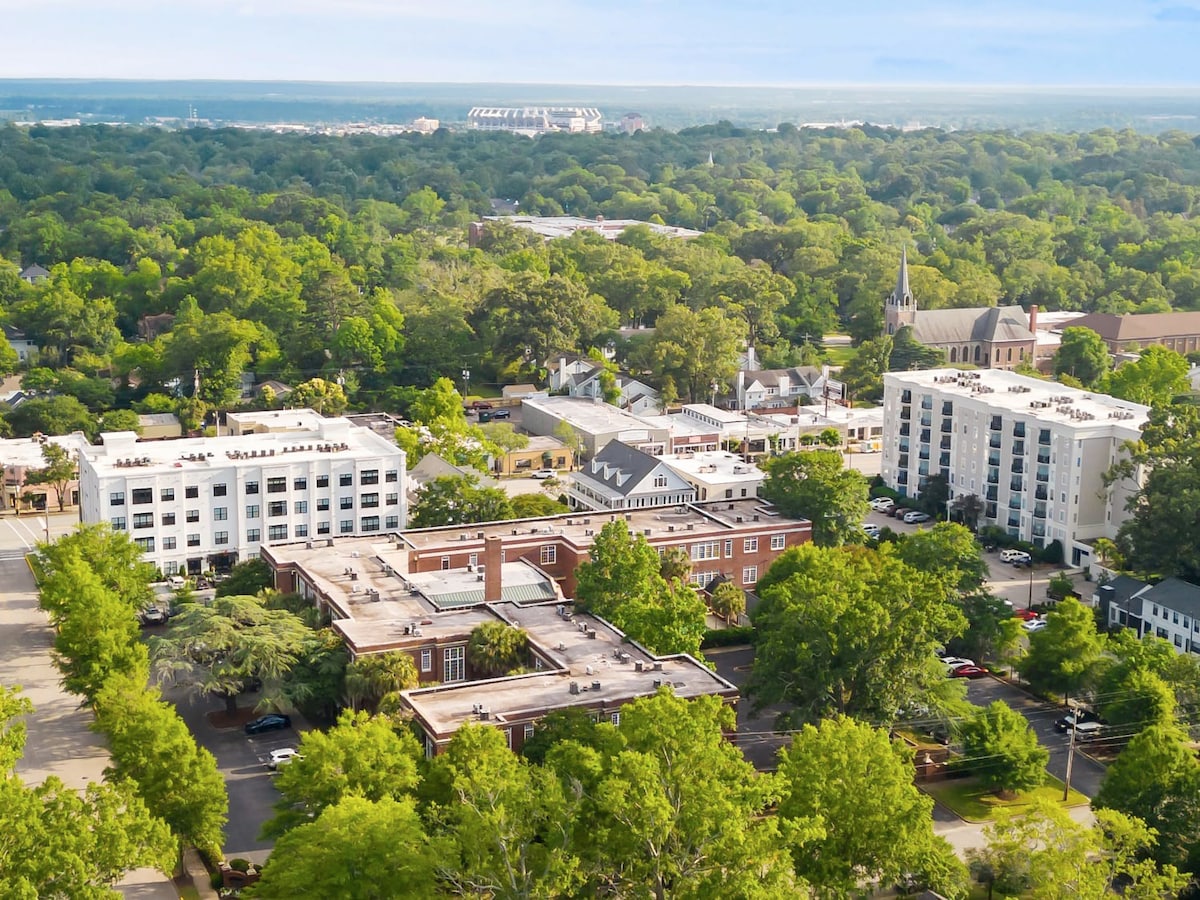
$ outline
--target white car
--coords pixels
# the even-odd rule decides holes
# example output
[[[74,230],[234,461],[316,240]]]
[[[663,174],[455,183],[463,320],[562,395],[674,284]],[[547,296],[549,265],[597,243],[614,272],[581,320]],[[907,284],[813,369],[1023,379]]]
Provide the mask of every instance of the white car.
[[[862,530],[869,538],[878,539],[882,531],[881,526],[873,523],[866,523],[862,525]]]
[[[553,470],[544,469],[532,472],[530,477],[539,480],[545,480],[555,478],[557,473]]]
[[[1001,551],[1000,558],[1002,562],[1015,563],[1030,563],[1033,559],[1028,552],[1013,548],[1008,548]]]
[[[904,514],[903,518],[903,522],[907,524],[918,524],[930,521],[931,516],[925,512],[913,510]]]
[[[869,505],[873,510],[882,512],[892,508],[895,504],[893,499],[889,497],[878,497],[871,500]]]
[[[964,658],[946,656],[940,658],[940,661],[947,666],[947,668],[952,669],[966,665],[971,666],[975,665],[974,661]]]
[[[271,751],[269,759],[266,764],[269,769],[275,770],[282,766],[287,764],[296,759],[303,759],[302,755],[294,748],[282,748]]]
[[[1021,627],[1028,632],[1036,632],[1042,630],[1047,627],[1048,623],[1043,619],[1034,619],[1023,622]]]

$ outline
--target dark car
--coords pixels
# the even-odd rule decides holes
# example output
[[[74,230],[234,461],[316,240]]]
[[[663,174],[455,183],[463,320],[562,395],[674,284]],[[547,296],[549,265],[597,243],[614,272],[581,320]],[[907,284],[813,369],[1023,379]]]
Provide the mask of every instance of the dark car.
[[[1101,718],[1091,711],[1086,709],[1079,709],[1067,714],[1054,722],[1054,726],[1057,731],[1065,733],[1075,728],[1076,724],[1099,723]]]
[[[282,730],[291,726],[290,716],[282,714],[268,714],[245,724],[245,733],[251,735],[274,730]]]
[[[492,412],[492,417],[494,420],[509,419],[511,418],[511,411],[507,409],[499,409]]]

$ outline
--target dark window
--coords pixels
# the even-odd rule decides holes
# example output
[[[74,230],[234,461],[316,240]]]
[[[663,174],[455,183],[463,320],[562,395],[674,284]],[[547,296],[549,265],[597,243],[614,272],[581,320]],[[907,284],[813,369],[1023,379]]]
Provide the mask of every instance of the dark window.
[[[398,516],[386,516],[386,528],[391,529],[398,529]]]
[[[286,477],[273,477],[267,479],[267,493],[277,493],[286,491]]]
[[[245,492],[247,495],[258,494],[260,489],[259,482],[257,481],[247,481],[245,484]]]
[[[360,485],[371,485],[379,483],[379,470],[364,470],[360,475]]]
[[[198,497],[198,486],[186,486],[185,489],[185,498],[193,499]]]
[[[261,539],[261,530],[256,528],[247,529],[246,536],[248,542],[259,542]]]
[[[187,534],[187,546],[192,547],[200,545],[200,534]]]
[[[329,486],[329,475],[320,475],[316,477],[316,488],[324,488]]]
[[[212,490],[214,497],[222,497],[227,495],[227,488],[226,484],[222,483],[220,484],[214,484]]]
[[[190,523],[193,522],[198,522],[200,518],[199,510],[186,510],[186,521]]]
[[[287,525],[271,525],[268,531],[270,540],[283,540],[287,538],[288,534],[288,529]]]
[[[155,541],[153,537],[146,537],[144,538],[135,538],[134,541],[143,551],[149,552],[153,552],[154,550]]]
[[[133,527],[137,529],[153,527],[153,513],[138,513],[133,516]]]
[[[354,505],[353,497],[340,497],[340,509],[352,509]]]
[[[268,504],[268,516],[273,517],[283,516],[287,515],[287,501],[274,501],[269,503]]]
[[[147,504],[153,502],[153,489],[149,488],[132,489],[131,496],[131,502],[135,505]]]
[[[378,531],[380,528],[380,517],[376,516],[371,516],[361,518],[361,530],[365,532]]]
[[[339,527],[340,533],[345,534],[353,532],[353,519],[348,520],[340,520]]]
[[[175,492],[174,488],[164,488],[160,490],[160,501],[174,501],[175,497]]]
[[[218,531],[214,533],[214,545],[225,545],[229,543],[229,531]]]
[[[351,486],[353,483],[353,474],[341,474],[339,477],[339,486]]]
[[[388,470],[385,474],[385,481],[390,483],[397,482],[398,478],[398,472],[395,470]]]
[[[307,490],[307,477],[299,477],[294,479],[293,486],[294,490]]]
[[[125,496],[124,492],[110,492],[110,506],[125,506]]]
[[[317,500],[317,511],[325,511],[329,510],[330,506],[330,502],[329,498],[321,498]]]
[[[317,526],[317,534],[330,534],[330,524],[327,520],[323,522],[319,522]]]
[[[174,525],[176,522],[176,513],[164,513],[162,516],[162,525]]]
[[[375,508],[379,506],[379,493],[366,493],[361,495],[360,496],[360,508]]]

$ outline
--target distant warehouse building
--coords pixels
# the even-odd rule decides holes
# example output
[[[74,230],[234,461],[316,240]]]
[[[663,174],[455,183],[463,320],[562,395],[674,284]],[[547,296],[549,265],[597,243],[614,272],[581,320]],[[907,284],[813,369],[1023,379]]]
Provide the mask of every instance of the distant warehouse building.
[[[983,506],[978,525],[999,526],[1015,537],[1042,546],[1060,540],[1067,561],[1074,566],[1090,563],[1091,542],[1100,537],[1113,539],[1126,516],[1126,502],[1139,485],[1126,479],[1106,488],[1102,476],[1125,452],[1126,441],[1138,441],[1149,414],[1146,406],[997,369],[968,371],[936,369],[885,374],[882,478],[888,486],[907,496],[919,496],[931,476],[942,475],[948,480],[951,499],[975,494]]]
[[[602,132],[603,123],[600,111],[596,108],[572,107],[525,107],[515,108],[493,107],[475,107],[470,110],[467,119],[468,129],[495,131],[507,131],[531,136],[553,132],[584,133]]]

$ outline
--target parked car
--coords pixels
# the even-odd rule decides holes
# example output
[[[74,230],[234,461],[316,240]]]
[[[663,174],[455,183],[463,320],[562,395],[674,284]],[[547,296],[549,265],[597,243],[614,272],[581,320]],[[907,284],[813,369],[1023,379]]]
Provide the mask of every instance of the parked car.
[[[532,472],[530,476],[532,478],[540,480],[546,480],[554,478],[558,475],[554,470],[548,469],[543,469]]]
[[[490,402],[479,400],[475,400],[468,405],[467,409],[471,411],[490,410],[494,407]]]
[[[185,587],[186,581],[181,575],[172,575],[167,578],[167,585],[173,590],[179,590]]]
[[[1001,551],[1000,556],[1001,561],[1016,564],[1027,564],[1032,562],[1032,557],[1028,552],[1013,548],[1007,548]]]
[[[962,665],[950,670],[949,677],[958,678],[968,678],[972,679],[984,676],[990,673],[986,667],[971,665]]]
[[[1053,725],[1057,731],[1066,733],[1076,728],[1078,724],[1081,727],[1087,724],[1099,724],[1099,717],[1095,714],[1088,710],[1077,709],[1056,720]]]
[[[287,764],[296,759],[303,759],[302,755],[294,748],[282,748],[271,751],[268,762],[266,764],[269,769],[275,770],[282,766]]]
[[[492,418],[495,420],[506,420],[511,418],[511,411],[507,409],[497,409],[492,414]]]
[[[287,729],[291,726],[290,716],[283,714],[268,714],[248,722],[244,727],[245,733],[249,735],[259,734],[267,731]]]
[[[881,526],[873,523],[863,523],[862,528],[863,532],[869,537],[876,540],[880,535],[882,530]]]
[[[1040,615],[1036,612],[1030,609],[1022,609],[1014,611],[1013,616],[1027,622],[1039,619]]]
[[[884,496],[875,498],[870,501],[870,507],[876,511],[886,511],[895,505],[893,498]]]
[[[939,660],[951,669],[966,665],[972,666],[976,664],[974,661],[967,658],[963,658],[948,656],[943,656]]]
[[[905,514],[902,521],[907,524],[917,524],[930,521],[931,517],[928,513],[914,510]]]
[[[1026,631],[1030,633],[1040,631],[1047,627],[1047,622],[1043,619],[1037,618],[1023,622],[1021,627]]]
[[[165,624],[168,620],[168,612],[154,605],[143,610],[139,615],[139,621],[142,626],[152,626]]]

